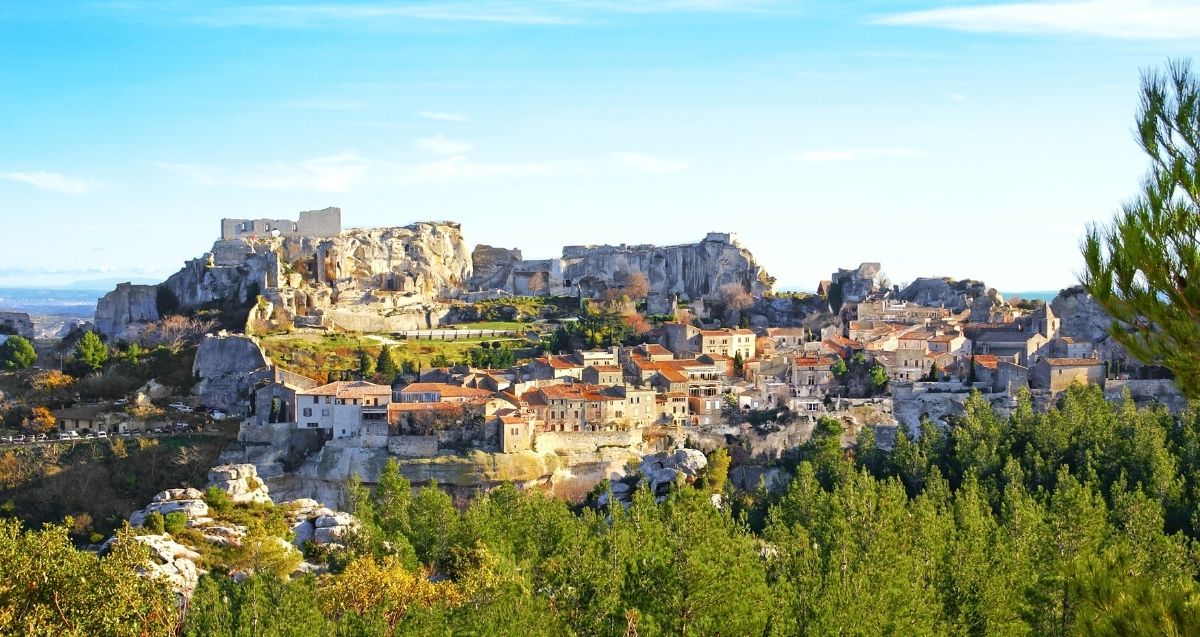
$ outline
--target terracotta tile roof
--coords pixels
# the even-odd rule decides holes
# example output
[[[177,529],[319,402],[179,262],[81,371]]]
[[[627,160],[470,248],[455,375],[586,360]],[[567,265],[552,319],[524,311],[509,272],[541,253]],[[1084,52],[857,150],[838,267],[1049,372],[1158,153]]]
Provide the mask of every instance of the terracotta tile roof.
[[[380,385],[363,381],[338,381],[308,390],[296,393],[300,395],[313,396],[331,396],[341,399],[360,399],[369,396],[391,395],[391,387],[386,385]]]
[[[900,340],[916,340],[925,341],[930,339],[931,335],[927,332],[920,330],[914,330],[914,331],[906,333],[900,336]]]
[[[687,382],[688,378],[686,375],[674,369],[667,367],[658,369],[658,372],[663,378],[672,383]]]
[[[1048,365],[1056,367],[1094,366],[1103,364],[1101,360],[1096,358],[1045,358]]]
[[[960,337],[960,334],[954,333],[956,334],[944,334],[932,337],[933,338],[928,339],[933,342],[942,343],[950,343],[955,339]]]
[[[644,351],[651,355],[673,355],[673,352],[660,344],[652,343],[643,345]]]
[[[595,365],[591,367],[599,372],[608,372],[613,373],[622,371],[622,368],[620,366],[612,365]]]
[[[997,369],[999,361],[998,357],[994,355],[982,354],[978,354],[974,356],[974,363],[986,369]]]
[[[790,336],[798,336],[802,337],[806,335],[808,329],[800,327],[776,327],[767,329],[767,334],[772,337],[781,336],[785,337]],[[853,320],[851,324],[856,323]]]
[[[804,367],[813,367],[831,365],[835,362],[831,357],[796,357],[792,359],[795,366]]]
[[[471,388],[445,383],[413,383],[399,390],[401,394],[422,393],[439,393],[442,399],[453,398],[485,398],[493,396],[493,392],[485,389]]]

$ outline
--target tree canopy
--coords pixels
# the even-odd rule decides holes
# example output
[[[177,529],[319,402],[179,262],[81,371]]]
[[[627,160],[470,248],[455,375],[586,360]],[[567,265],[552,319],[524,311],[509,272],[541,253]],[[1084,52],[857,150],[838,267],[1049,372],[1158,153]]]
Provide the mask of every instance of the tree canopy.
[[[1183,392],[1192,398],[1200,397],[1200,163],[1200,85],[1189,61],[1172,61],[1165,70],[1144,71],[1141,86],[1141,101],[1136,123],[1137,140],[1151,162],[1140,193],[1126,204],[1110,224],[1091,227],[1083,244],[1085,268],[1080,280],[1113,320],[1109,333],[1143,362],[1164,365],[1174,373]]]

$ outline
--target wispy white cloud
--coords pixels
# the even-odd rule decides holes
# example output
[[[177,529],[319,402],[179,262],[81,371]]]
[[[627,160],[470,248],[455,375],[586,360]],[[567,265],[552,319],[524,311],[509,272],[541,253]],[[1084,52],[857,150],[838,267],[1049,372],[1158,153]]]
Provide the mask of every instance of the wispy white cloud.
[[[419,139],[415,142],[417,147],[428,152],[440,155],[460,155],[468,152],[474,148],[474,144],[464,141],[450,139],[441,134],[438,134],[431,137]]]
[[[170,19],[215,28],[247,27],[297,29],[323,28],[352,25],[370,28],[381,28],[405,23],[430,21],[542,26],[571,25],[608,15],[623,14],[711,13],[743,13],[787,9],[788,0],[439,0],[409,1],[391,0],[305,3],[293,2],[266,3],[202,2],[187,0],[168,3],[139,0],[126,0],[102,5],[111,11],[118,11],[142,19]]]
[[[344,192],[352,190],[363,181],[372,166],[373,162],[353,152],[344,152],[331,156],[314,158],[295,163],[278,163],[251,170],[232,178],[230,183],[248,188],[266,190],[302,190],[318,192]]]
[[[461,113],[447,112],[424,111],[418,114],[424,118],[441,121],[452,122],[464,122],[468,121],[468,116]]]
[[[810,162],[824,162],[851,161],[876,158],[917,157],[924,157],[929,155],[925,151],[917,149],[904,147],[889,147],[885,148],[833,149],[807,151],[793,155],[791,159],[795,161]]]
[[[939,8],[886,15],[870,21],[875,24],[931,27],[961,31],[1024,34],[1059,34],[1134,39],[1200,39],[1200,4],[1192,0],[1074,0],[1062,2],[1014,2]]]
[[[213,176],[209,170],[202,166],[195,164],[164,162],[155,162],[152,165],[166,172],[189,178],[196,183],[205,186],[213,186],[217,185],[217,179]]]
[[[610,158],[624,166],[648,173],[659,174],[669,174],[683,172],[689,168],[688,162],[681,160],[664,158],[637,152],[622,152],[610,154]]]
[[[963,102],[967,100],[966,94],[958,93],[951,93],[946,95],[946,98],[951,101],[958,102]]]
[[[87,182],[58,173],[45,171],[15,171],[0,173],[0,178],[25,183],[40,190],[69,194],[82,194],[92,189],[92,185]]]

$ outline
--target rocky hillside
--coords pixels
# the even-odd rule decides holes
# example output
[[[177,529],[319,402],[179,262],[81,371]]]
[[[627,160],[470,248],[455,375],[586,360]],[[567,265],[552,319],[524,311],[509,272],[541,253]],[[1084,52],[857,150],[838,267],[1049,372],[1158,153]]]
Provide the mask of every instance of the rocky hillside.
[[[771,292],[774,280],[747,249],[732,235],[711,232],[704,240],[695,243],[672,246],[638,245],[589,245],[564,247],[561,258],[545,260],[523,260],[519,250],[508,250],[482,245],[476,247],[473,257],[476,269],[472,281],[475,290],[503,290],[520,295],[559,294],[599,297],[608,289],[622,287],[630,273],[642,273],[647,277],[652,298],[677,295],[684,299],[711,298],[726,284],[733,283],[758,297]]]
[[[463,293],[472,272],[471,260],[457,223],[415,223],[404,227],[348,230],[333,238],[274,236],[218,240],[210,252],[190,262],[159,286],[122,284],[99,300],[96,312],[96,328],[107,337],[130,338],[144,325],[177,308],[186,310],[204,307],[253,307],[252,319],[267,324],[289,325],[293,322],[316,327],[336,327],[353,331],[389,331],[432,327],[448,311],[443,301]]]

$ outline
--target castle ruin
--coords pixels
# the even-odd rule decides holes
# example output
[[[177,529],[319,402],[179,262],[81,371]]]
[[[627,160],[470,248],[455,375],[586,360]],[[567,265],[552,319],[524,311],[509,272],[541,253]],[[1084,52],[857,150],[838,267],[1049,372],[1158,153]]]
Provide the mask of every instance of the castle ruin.
[[[341,232],[341,209],[336,207],[331,207],[321,210],[299,212],[299,221],[267,219],[234,219],[226,218],[221,220],[221,239],[226,241],[240,239],[274,237],[311,237],[326,238],[337,237]]]

